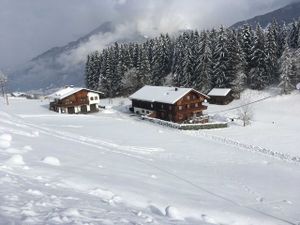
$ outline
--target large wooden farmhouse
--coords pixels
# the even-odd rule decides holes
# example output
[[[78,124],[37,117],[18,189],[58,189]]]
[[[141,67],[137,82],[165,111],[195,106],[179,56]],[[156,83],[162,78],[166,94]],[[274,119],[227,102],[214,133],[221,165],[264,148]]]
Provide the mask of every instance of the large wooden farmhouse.
[[[208,93],[209,99],[210,100],[208,100],[210,104],[225,105],[229,104],[234,99],[232,89],[226,88],[214,88]]]
[[[59,113],[67,113],[72,114],[83,113],[96,112],[99,110],[100,96],[98,95],[103,94],[103,93],[84,88],[67,87],[65,88],[60,90],[48,96],[48,98],[54,101],[50,102],[50,106],[49,109]]]
[[[191,88],[163,87],[165,86],[145,86],[133,94],[129,97],[132,101],[132,109],[135,113],[149,116],[168,121],[177,122],[182,122],[193,118],[202,116],[202,112],[207,109],[207,106],[201,104],[209,97]]]

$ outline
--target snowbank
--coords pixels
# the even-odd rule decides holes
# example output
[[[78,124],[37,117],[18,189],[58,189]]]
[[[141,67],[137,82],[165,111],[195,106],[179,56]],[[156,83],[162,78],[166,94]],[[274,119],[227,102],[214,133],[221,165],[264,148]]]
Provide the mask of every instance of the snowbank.
[[[42,161],[43,163],[54,166],[60,166],[60,162],[59,159],[55,158],[57,157],[48,156],[42,159]]]
[[[5,148],[3,149],[8,148],[11,146],[12,136],[9,134],[4,134],[0,136],[0,148]]]
[[[10,166],[17,165],[25,165],[25,163],[23,159],[22,155],[16,154],[18,155],[13,155],[11,158],[6,161],[8,165],[12,165]]]

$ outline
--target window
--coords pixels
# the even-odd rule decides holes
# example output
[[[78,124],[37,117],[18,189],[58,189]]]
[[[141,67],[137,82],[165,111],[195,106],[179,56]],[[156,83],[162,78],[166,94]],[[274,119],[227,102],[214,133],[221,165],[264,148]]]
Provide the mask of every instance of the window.
[[[172,110],[172,106],[169,106],[169,110]]]
[[[190,100],[190,96],[188,94],[187,99],[188,100]]]
[[[163,103],[162,105],[161,103],[161,109],[165,108],[164,107]]]
[[[98,100],[98,98],[99,97],[95,96],[95,100]]]
[[[188,104],[186,106],[188,110],[190,108],[190,104]]]
[[[92,97],[90,97],[90,100],[94,100],[94,98]]]
[[[147,111],[145,112],[148,114],[151,112]]]
[[[151,106],[152,109],[154,107],[152,103]]]
[[[142,113],[145,113],[145,110],[142,110]]]
[[[184,108],[181,106],[179,106],[178,109],[181,110]]]
[[[196,99],[196,96],[194,95],[193,94],[192,99]]]
[[[199,106],[198,103],[195,103],[195,107],[198,107]]]

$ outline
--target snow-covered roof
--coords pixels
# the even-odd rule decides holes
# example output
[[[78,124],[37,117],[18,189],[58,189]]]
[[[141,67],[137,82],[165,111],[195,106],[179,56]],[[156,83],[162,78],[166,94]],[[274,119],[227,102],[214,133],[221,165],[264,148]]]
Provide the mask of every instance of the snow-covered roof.
[[[189,92],[193,90],[206,97],[209,98],[208,96],[191,88],[180,88],[176,87],[156,86],[149,86],[147,85],[142,88],[133,94],[128,98],[133,99],[152,102],[158,102],[170,104],[173,104]]]
[[[26,94],[22,92],[12,92],[11,95],[15,97],[19,97],[27,95]]]
[[[208,94],[208,96],[227,96],[227,94],[232,90],[229,88],[213,88]]]
[[[62,89],[61,89],[54,93],[48,96],[49,98],[54,99],[58,99],[60,100],[65,98],[82,90],[86,90],[90,92],[98,93],[99,94],[103,94],[102,92],[91,90],[86,88],[74,87],[67,87]]]

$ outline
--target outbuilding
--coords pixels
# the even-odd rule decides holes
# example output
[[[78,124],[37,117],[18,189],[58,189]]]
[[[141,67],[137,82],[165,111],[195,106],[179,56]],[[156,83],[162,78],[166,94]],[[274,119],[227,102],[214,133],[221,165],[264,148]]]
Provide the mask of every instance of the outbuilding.
[[[234,99],[232,89],[228,88],[214,88],[207,94],[209,97],[208,101],[210,104],[225,105],[226,105],[230,103]]]

